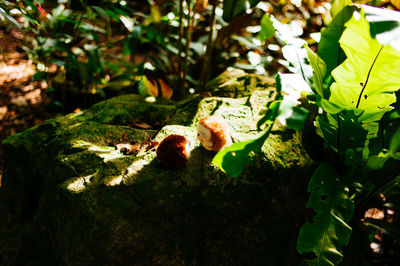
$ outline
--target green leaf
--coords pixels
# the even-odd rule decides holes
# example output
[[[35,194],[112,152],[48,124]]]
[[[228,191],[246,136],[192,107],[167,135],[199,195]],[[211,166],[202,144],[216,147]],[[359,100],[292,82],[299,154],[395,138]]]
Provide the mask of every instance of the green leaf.
[[[394,154],[400,151],[400,128],[398,128],[391,138],[389,145],[389,149],[392,154]]]
[[[332,71],[335,81],[330,88],[331,95],[328,101],[345,109],[357,109],[361,114],[358,122],[362,122],[365,129],[369,131],[369,137],[375,137],[378,129],[376,122],[382,118],[383,114],[391,110],[389,105],[395,102],[396,98],[394,92],[399,89],[400,79],[399,71],[400,67],[400,52],[387,45],[383,46],[376,40],[372,39],[369,32],[369,25],[365,18],[356,12],[359,16],[358,20],[354,17],[346,23],[346,28],[340,40],[341,46],[348,58],[339,66]]]
[[[317,94],[318,94],[323,97],[326,95],[323,82],[326,71],[326,65],[324,61],[317,55],[305,44],[304,46],[307,50],[308,60],[309,58],[310,63],[313,68],[314,71],[313,76],[314,83]]]
[[[352,0],[335,0],[332,4],[330,11],[332,17],[334,17],[338,14],[347,6],[352,5]]]
[[[339,40],[342,34],[345,29],[345,23],[351,18],[355,8],[351,6],[347,6],[336,15],[329,25],[321,30],[321,37],[320,41],[318,45],[318,56],[325,62],[326,66],[326,73],[324,79],[327,80],[332,73],[330,72],[343,62],[347,58],[343,51],[340,47]],[[329,83],[326,85],[330,85]]]
[[[372,227],[381,231],[385,234],[399,241],[400,241],[400,226],[393,224],[387,222],[387,221],[372,219],[367,218],[365,222],[366,225]]]
[[[46,80],[46,72],[45,72],[41,71],[43,72],[38,72],[33,75],[33,80],[36,81]]]
[[[274,35],[275,31],[275,29],[272,22],[269,14],[264,14],[261,20],[261,30],[258,34],[258,36],[257,36],[260,41],[264,42],[272,36]]]
[[[379,43],[384,45],[388,44],[400,52],[400,13],[392,10],[380,8],[370,7],[372,6],[363,5],[363,9],[365,13],[366,20],[370,23],[370,33],[372,37],[377,39]]]
[[[339,141],[340,149],[342,150],[362,148],[364,147],[367,137],[367,131],[363,128],[358,120],[358,118],[353,111],[347,111],[339,114],[339,128],[340,126],[339,133]]]
[[[344,161],[346,165],[356,165],[362,161],[362,153],[367,137],[367,132],[361,125],[358,120],[358,116],[354,113],[354,109],[349,111],[343,111],[335,115],[327,114],[317,116],[317,126],[321,131],[323,137],[327,143],[334,151],[338,152],[341,157]]]
[[[242,14],[249,8],[252,8],[260,2],[260,0],[223,0],[223,18],[226,22],[230,22],[233,18]]]
[[[297,130],[301,130],[304,126],[304,124],[308,114],[308,110],[305,109],[301,107],[295,107],[294,106],[292,115],[288,118],[286,120],[286,126],[291,129]]]
[[[277,116],[279,112],[280,104],[281,106],[281,102],[280,100],[272,102],[270,105],[269,105],[265,115],[257,122],[257,126],[258,130],[261,130],[261,127],[268,121],[274,121]]]
[[[22,31],[23,33],[23,31],[20,25],[13,17],[9,15],[5,12],[4,11],[1,7],[0,10],[0,15],[4,17],[9,21],[15,25],[21,33]]]
[[[110,17],[104,9],[98,6],[91,6],[91,8],[92,8],[102,17],[109,22],[110,21]]]
[[[341,253],[342,247],[346,245],[349,241],[352,229],[348,224],[353,216],[354,210],[354,205],[353,201],[349,199],[348,190],[344,183],[329,163],[322,163],[317,169],[312,176],[308,186],[308,190],[311,194],[307,206],[312,208],[317,214],[313,217],[312,222],[306,222],[300,230],[297,242],[297,249],[299,253],[313,252],[316,256],[314,259],[306,261],[308,264],[317,265],[336,265],[341,261],[343,256]]]
[[[271,127],[269,127],[257,138],[237,143],[235,143],[219,152],[216,155],[213,159],[212,163],[216,165],[224,172],[233,177],[237,177],[243,172],[244,168],[248,165],[249,161],[249,154],[252,152],[259,152],[270,132]]]
[[[341,107],[325,99],[321,98],[318,102],[318,105],[326,112],[330,114],[336,114],[343,110]]]
[[[367,166],[368,170],[378,170],[382,168],[386,162],[390,158],[390,153],[380,153],[380,154],[369,157],[366,163],[366,168]]]

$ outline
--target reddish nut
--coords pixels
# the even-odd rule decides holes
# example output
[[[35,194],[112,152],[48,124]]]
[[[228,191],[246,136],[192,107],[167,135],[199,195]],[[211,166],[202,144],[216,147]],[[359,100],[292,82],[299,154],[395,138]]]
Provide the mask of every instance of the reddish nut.
[[[163,139],[159,145],[156,152],[158,160],[167,168],[172,169],[176,169],[184,167],[187,163],[190,154],[188,142],[185,137],[180,135],[172,134]]]

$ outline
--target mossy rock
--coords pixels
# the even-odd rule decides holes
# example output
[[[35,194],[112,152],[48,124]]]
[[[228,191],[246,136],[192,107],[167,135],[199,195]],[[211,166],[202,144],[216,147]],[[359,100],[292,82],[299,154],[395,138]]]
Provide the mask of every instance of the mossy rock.
[[[297,265],[301,259],[295,248],[298,229],[306,220],[306,185],[315,165],[300,143],[297,132],[277,127],[266,142],[261,153],[252,157],[252,163],[239,178],[230,178],[211,163],[214,153],[202,148],[196,137],[196,124],[201,117],[212,114],[222,115],[230,127],[234,141],[245,140],[258,134],[256,124],[270,98],[271,90],[254,90],[252,94],[238,99],[215,97],[202,99],[196,98],[184,103],[148,103],[145,97],[134,95],[121,96],[100,103],[82,112],[54,119],[4,140],[5,167],[2,186],[0,190],[0,265],[241,265]],[[141,150],[138,154],[126,155],[112,145],[126,139],[141,144],[151,140],[159,141],[171,133],[184,135],[189,140],[192,151],[187,167],[176,170],[167,170],[155,159],[155,148]],[[142,122],[153,127],[149,129],[137,128]]]
[[[212,95],[216,96],[236,98],[251,95],[253,91],[259,90],[261,88],[269,87],[274,85],[275,81],[273,78],[261,75],[255,74],[248,74],[240,69],[230,69],[232,70],[227,70],[213,80],[208,82],[206,85],[207,90],[212,92]]]

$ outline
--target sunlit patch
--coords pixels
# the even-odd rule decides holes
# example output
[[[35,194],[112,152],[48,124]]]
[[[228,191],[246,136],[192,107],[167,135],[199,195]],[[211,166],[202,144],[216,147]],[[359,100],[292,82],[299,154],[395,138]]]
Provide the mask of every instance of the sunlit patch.
[[[115,160],[116,159],[125,156],[122,153],[116,150],[112,150],[114,151],[109,151],[106,153],[102,153],[97,155],[102,158],[104,162],[107,162],[111,160]]]
[[[87,149],[90,151],[105,152],[110,152],[115,150],[115,148],[107,146],[100,146],[92,145]]]
[[[94,174],[83,177],[79,177],[68,185],[67,188],[70,191],[76,193],[80,193],[84,191],[91,182],[90,181]]]
[[[149,103],[153,103],[156,102],[156,98],[153,96],[148,96],[150,97],[146,97],[145,100],[145,101]]]
[[[174,13],[170,12],[170,14],[169,12],[167,16],[169,20],[173,20],[175,17]]]
[[[123,174],[127,177],[131,177],[138,173],[143,167],[149,164],[151,160],[150,160],[147,158],[142,158],[134,162],[127,168],[125,174]]]
[[[76,124],[69,126],[68,130],[69,129],[70,130],[74,128],[78,127],[83,124],[81,123],[76,123]],[[69,118],[71,118],[71,115],[73,115],[73,114],[69,115],[67,117]],[[74,114],[74,116],[75,115],[77,114]]]
[[[250,26],[246,28],[246,31],[252,33],[257,33],[261,30],[261,26],[259,25],[255,26]]]
[[[75,112],[70,114],[66,116],[67,118],[72,119],[78,116],[83,114],[83,111],[77,111],[79,112]]]
[[[131,18],[127,16],[120,16],[120,19],[121,21],[128,30],[128,31],[133,32],[134,26],[134,20]]]
[[[120,184],[122,180],[123,176],[121,175],[119,176],[118,176],[114,178],[110,181],[107,183],[105,184],[108,186],[115,186]]]
[[[101,146],[91,145],[88,149],[89,151],[93,151],[96,152],[97,155],[102,158],[104,162],[109,162],[107,161],[113,160],[119,158],[123,156],[124,155],[113,147],[105,146]]]
[[[100,157],[106,162],[125,156],[114,147],[106,146],[100,146],[92,144],[92,143],[81,140],[76,140],[70,143],[75,148],[81,148],[86,149],[95,153],[97,153],[95,154]]]
[[[382,252],[382,248],[380,244],[374,242],[370,244],[370,247],[374,253],[380,254]]]

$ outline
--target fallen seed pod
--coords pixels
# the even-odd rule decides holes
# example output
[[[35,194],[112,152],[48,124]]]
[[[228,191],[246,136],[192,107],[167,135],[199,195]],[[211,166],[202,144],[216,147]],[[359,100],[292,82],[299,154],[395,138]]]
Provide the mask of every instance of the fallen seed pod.
[[[172,134],[163,139],[159,145],[156,152],[157,158],[166,168],[173,169],[178,169],[183,167],[187,164],[189,156],[190,156],[189,143],[185,137],[177,134]]]
[[[197,131],[197,137],[205,149],[213,151],[219,151],[225,147],[231,144],[231,140],[228,126],[222,118],[218,116],[206,116],[208,117],[201,118],[198,124]]]

